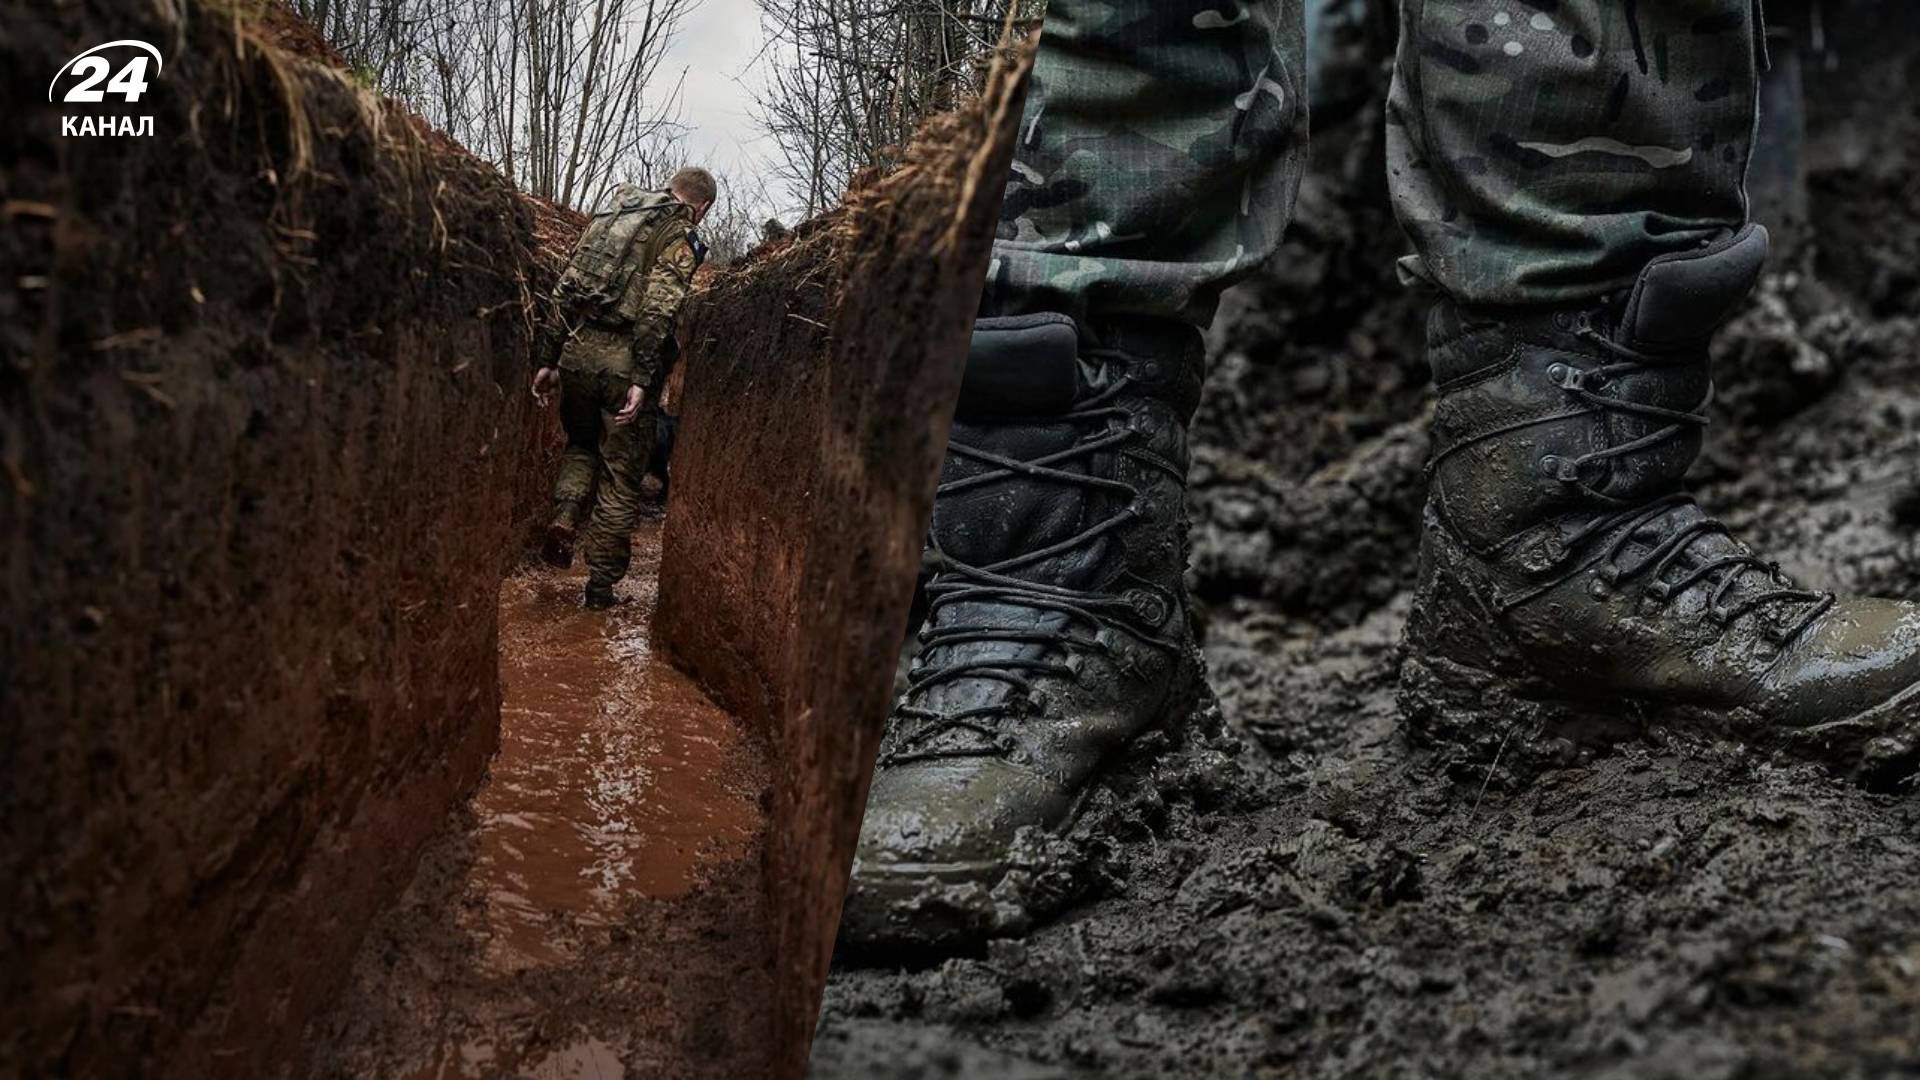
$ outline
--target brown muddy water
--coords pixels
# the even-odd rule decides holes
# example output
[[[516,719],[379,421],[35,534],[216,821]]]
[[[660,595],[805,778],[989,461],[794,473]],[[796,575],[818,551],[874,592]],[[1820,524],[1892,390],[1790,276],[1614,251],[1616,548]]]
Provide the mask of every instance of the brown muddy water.
[[[484,786],[432,846],[401,904],[377,926],[356,960],[354,981],[333,1014],[311,1028],[315,1075],[448,1080],[509,1075],[569,1080],[754,1071],[768,954],[761,872],[767,766],[761,745],[652,648],[649,637],[659,550],[659,523],[649,520],[636,537],[635,572],[621,590],[626,602],[611,612],[587,612],[578,604],[585,573],[529,568],[501,587],[501,671],[504,695],[500,749]]]
[[[584,574],[518,576],[503,585],[501,661],[504,690],[501,749],[488,783],[472,804],[481,839],[474,873],[486,896],[485,923],[498,963],[511,966],[554,962],[563,946],[548,934],[556,912],[582,926],[605,927],[617,922],[627,899],[682,897],[695,886],[702,859],[736,860],[756,844],[761,823],[756,793],[725,782],[730,760],[742,751],[743,733],[686,676],[654,655],[644,622],[581,610],[578,600]]]

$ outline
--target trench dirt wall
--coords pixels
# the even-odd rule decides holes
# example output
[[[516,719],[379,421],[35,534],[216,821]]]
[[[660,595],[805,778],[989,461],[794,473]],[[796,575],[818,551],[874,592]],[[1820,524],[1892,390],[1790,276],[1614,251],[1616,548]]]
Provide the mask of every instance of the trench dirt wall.
[[[528,295],[540,287],[530,211],[492,172],[332,71],[265,46],[248,8],[84,0],[0,9],[0,78],[14,107],[0,130],[0,675],[0,921],[9,962],[0,967],[0,1074],[264,1076],[291,1057],[304,1017],[342,981],[363,927],[405,884],[421,844],[482,775],[497,734],[496,589],[520,542],[532,484],[519,468],[541,437],[527,393]],[[46,81],[78,50],[120,37],[157,43],[166,66],[134,111],[155,118],[152,138],[63,139]]]
[[[1023,64],[998,70],[978,107],[924,131],[903,168],[855,189],[841,210],[745,265],[722,271],[690,303],[682,333],[686,379],[660,585],[659,636],[720,702],[758,727],[771,744],[775,783],[766,871],[776,915],[776,1030],[782,1062],[797,1076],[805,1057],[907,615],[932,495],[998,211],[1025,79]]]

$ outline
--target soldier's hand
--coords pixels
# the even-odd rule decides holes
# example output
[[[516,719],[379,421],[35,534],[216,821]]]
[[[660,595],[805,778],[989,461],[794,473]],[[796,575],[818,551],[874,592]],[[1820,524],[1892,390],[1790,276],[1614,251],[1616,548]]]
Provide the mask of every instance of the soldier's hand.
[[[557,369],[550,367],[542,367],[536,371],[532,383],[532,394],[542,407],[550,403],[554,391],[558,384],[559,376]]]
[[[639,385],[634,385],[629,388],[623,407],[615,415],[615,424],[622,426],[631,423],[638,415],[644,403],[645,395],[644,390]]]

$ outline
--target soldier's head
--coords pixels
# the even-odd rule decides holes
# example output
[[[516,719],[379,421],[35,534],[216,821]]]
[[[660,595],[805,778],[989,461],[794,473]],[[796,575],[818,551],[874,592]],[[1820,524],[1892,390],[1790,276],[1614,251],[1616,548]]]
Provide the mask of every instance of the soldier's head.
[[[696,223],[703,219],[717,199],[717,185],[715,179],[707,170],[697,167],[686,167],[675,172],[668,181],[668,191],[677,199],[693,209]]]

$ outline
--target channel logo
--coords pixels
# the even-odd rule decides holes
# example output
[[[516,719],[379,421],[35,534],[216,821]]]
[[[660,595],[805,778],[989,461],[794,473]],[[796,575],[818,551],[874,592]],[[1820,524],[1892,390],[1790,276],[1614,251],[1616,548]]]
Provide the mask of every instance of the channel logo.
[[[48,102],[70,105],[137,104],[150,86],[149,75],[158,76],[163,68],[163,54],[149,42],[125,38],[96,45],[74,56],[62,66],[50,82]],[[70,137],[137,137],[154,135],[152,116],[84,114],[62,115],[62,135]]]

